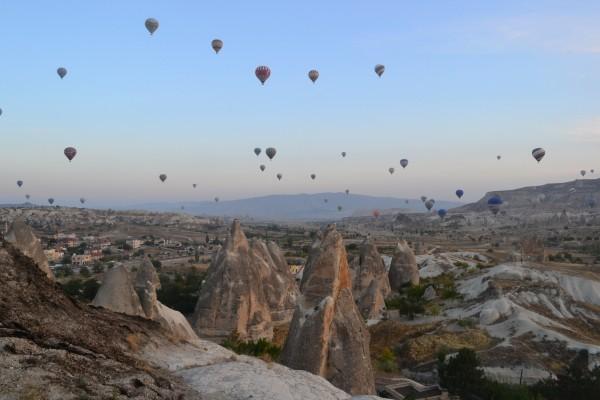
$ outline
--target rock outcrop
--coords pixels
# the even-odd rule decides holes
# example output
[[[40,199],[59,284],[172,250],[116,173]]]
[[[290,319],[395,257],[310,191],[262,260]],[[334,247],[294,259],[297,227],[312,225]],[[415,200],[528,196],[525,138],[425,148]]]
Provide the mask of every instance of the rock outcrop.
[[[264,362],[260,359],[237,355],[214,343],[198,339],[183,342],[173,341],[170,334],[153,321],[86,305],[69,298],[59,287],[46,278],[33,262],[8,243],[0,241],[0,379],[1,397],[10,399],[31,398],[65,399],[84,398],[95,400],[110,398],[123,400],[128,399],[246,400],[250,399],[273,400],[347,400],[380,399],[375,397],[353,397],[332,385],[323,378],[304,371],[296,371],[278,364]]]
[[[292,368],[305,370],[324,377],[334,385],[352,394],[374,394],[374,381],[369,350],[369,333],[352,296],[352,285],[343,238],[331,225],[318,240],[314,243],[303,274],[298,301],[281,358],[282,363]]]
[[[133,282],[129,272],[124,266],[119,265],[105,271],[103,281],[91,305],[104,308],[129,315],[146,316],[140,302],[139,298],[133,287]]]
[[[193,318],[193,327],[199,335],[211,337],[226,337],[235,332],[243,340],[255,340],[261,338],[273,338],[273,322],[282,322],[290,318],[295,303],[296,291],[294,280],[280,251],[274,243],[266,244],[259,240],[248,241],[241,228],[239,221],[235,220],[232,225],[230,234],[224,246],[220,249],[209,268],[206,280],[201,289]]]
[[[54,278],[53,274],[49,267],[48,261],[45,255],[40,242],[23,218],[17,217],[13,222],[9,230],[3,239],[12,244],[17,248],[25,255],[31,258],[38,267],[47,275],[49,279],[53,280]]]
[[[419,271],[417,265],[415,255],[404,239],[398,243],[394,252],[389,272],[389,281],[392,291],[399,291],[401,287],[408,284],[413,285],[419,285]]]
[[[385,308],[385,298],[390,294],[391,290],[387,273],[384,262],[375,245],[371,241],[367,240],[361,245],[359,257],[355,258],[351,266],[351,270],[353,286],[353,296],[364,319],[380,319]]]
[[[198,338],[183,314],[160,303],[157,298],[157,291],[160,287],[160,281],[155,269],[150,260],[146,257],[133,278],[130,272],[124,266],[116,266],[106,272],[101,286],[92,303],[95,306],[102,307],[113,311],[131,315],[141,316],[156,321],[171,334],[171,337],[180,340],[192,340]]]

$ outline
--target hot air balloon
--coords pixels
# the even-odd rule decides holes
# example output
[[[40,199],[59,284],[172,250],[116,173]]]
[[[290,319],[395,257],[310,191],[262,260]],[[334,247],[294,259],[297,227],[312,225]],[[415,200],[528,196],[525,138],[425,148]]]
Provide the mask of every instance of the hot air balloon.
[[[279,172],[276,176],[278,180],[281,180],[282,178],[282,174],[280,173]]]
[[[427,197],[425,196],[421,196],[420,198],[423,203],[427,200]]]
[[[23,181],[21,180],[19,180],[16,182],[18,187],[22,187],[23,183]]]
[[[272,147],[268,147],[265,152],[269,159],[272,160],[275,156],[277,152],[278,151],[274,148]]]
[[[338,212],[342,211],[342,206],[338,205],[337,208]]]
[[[495,195],[490,198],[489,198],[487,203],[488,207],[493,214],[495,215],[500,211],[500,207],[503,203],[503,201],[500,196],[496,195]]]
[[[162,182],[165,182],[167,178],[167,175],[165,174],[161,174],[160,173],[159,178]]]
[[[425,207],[426,207],[429,212],[433,207],[435,203],[435,200],[433,199],[428,199],[425,203]]]
[[[151,35],[158,29],[159,25],[159,23],[157,19],[153,18],[149,18],[145,20],[145,26]]]
[[[325,203],[328,203],[328,199],[326,197],[324,200]]]
[[[80,197],[80,203],[83,204],[85,203],[86,199],[82,197],[81,199]]]
[[[77,152],[78,151],[74,148],[72,147],[68,147],[64,149],[64,154],[68,159],[71,162],[74,157],[76,156]]]
[[[379,76],[377,77],[381,77],[385,70],[385,66],[380,64],[377,64],[374,69],[375,73]]]
[[[590,173],[594,173],[594,169],[590,169]]]
[[[344,151],[345,152],[341,152],[342,157],[345,158],[347,153]]]
[[[264,172],[266,168],[266,166],[264,165],[260,165],[260,170]]]
[[[215,196],[214,201],[218,203],[220,199],[218,198],[220,197],[216,197]]]
[[[409,204],[409,200],[407,198],[405,201],[405,204]]]
[[[193,188],[196,188],[197,186],[196,182],[195,184],[194,182],[192,185]]]
[[[461,199],[464,194],[464,191],[461,189],[459,189],[455,191],[456,195],[459,199]]]
[[[310,70],[308,74],[309,79],[314,83],[315,83],[319,76],[319,72],[318,71],[313,69],[314,70]]]
[[[222,48],[223,46],[223,41],[219,39],[214,39],[213,41],[212,39],[211,46],[217,55]]]
[[[438,212],[438,216],[443,220],[447,213],[447,210],[445,209],[439,209]]]
[[[0,107],[0,115],[2,115],[2,109]]]
[[[28,201],[30,199],[30,195],[28,194],[25,195],[25,196]]]
[[[262,148],[258,148],[258,147],[254,149],[254,152],[256,156],[259,156],[262,150],[260,149]]]
[[[48,201],[48,202],[51,206],[54,202],[54,199],[53,198],[49,198]]]
[[[501,159],[501,155],[497,155],[497,160],[500,160]]]
[[[583,178],[586,174],[586,171],[585,170],[581,170],[580,173]]]
[[[389,173],[392,174],[394,173],[395,169],[392,167],[391,166],[388,170]]]
[[[406,159],[402,159],[401,161],[400,159],[400,165],[403,167],[401,168],[406,168],[406,167],[408,164],[408,160]]]
[[[183,210],[186,208],[182,205],[181,207],[180,205],[180,209]]]
[[[316,174],[311,174],[310,177],[312,180],[315,180],[316,176]]]
[[[57,70],[57,73],[62,80],[67,74],[67,69],[63,67],[59,67]]]
[[[377,210],[373,210],[372,214],[374,218],[376,218],[377,219],[380,215],[380,211],[376,209]]]
[[[268,66],[258,66],[255,70],[255,74],[257,78],[258,78],[262,85],[264,85],[267,80],[270,76],[271,72]]]
[[[349,195],[349,189],[346,189],[345,192],[346,195]]]
[[[535,158],[538,163],[542,160],[545,155],[545,150],[542,148],[536,148],[532,150],[532,156]]]

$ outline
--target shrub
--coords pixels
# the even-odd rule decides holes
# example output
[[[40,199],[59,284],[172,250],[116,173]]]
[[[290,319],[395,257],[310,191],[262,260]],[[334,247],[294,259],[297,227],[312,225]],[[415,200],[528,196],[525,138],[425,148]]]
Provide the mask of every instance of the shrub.
[[[250,355],[251,356],[265,358],[271,361],[277,361],[281,352],[281,347],[278,346],[263,338],[256,341],[240,341],[238,333],[233,333],[231,336],[223,341],[222,346],[231,350],[238,354]]]
[[[378,368],[386,372],[394,372],[398,370],[397,360],[395,354],[389,347],[385,347],[377,358]]]

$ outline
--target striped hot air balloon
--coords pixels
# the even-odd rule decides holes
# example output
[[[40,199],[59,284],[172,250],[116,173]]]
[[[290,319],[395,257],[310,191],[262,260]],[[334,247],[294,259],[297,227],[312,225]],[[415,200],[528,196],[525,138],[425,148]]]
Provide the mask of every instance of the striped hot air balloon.
[[[255,74],[257,78],[258,78],[263,86],[270,76],[271,72],[270,68],[266,66],[258,66],[255,70]]]
[[[381,77],[385,70],[385,66],[380,64],[377,64],[374,69],[375,73],[379,76],[377,77]]]
[[[546,153],[544,149],[542,148],[536,148],[532,150],[532,155],[536,160],[539,163],[544,157]]]
[[[319,73],[318,71],[313,69],[314,70],[310,70],[308,74],[309,79],[314,83],[316,82],[316,81],[319,77]]]
[[[223,47],[223,41],[219,39],[214,39],[213,41],[212,39],[211,45],[216,54],[220,53],[219,52]]]

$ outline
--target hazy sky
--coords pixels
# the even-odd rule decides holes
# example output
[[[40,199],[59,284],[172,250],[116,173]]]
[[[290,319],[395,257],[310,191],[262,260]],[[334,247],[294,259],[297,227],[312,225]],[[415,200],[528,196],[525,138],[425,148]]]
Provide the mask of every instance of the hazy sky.
[[[496,1],[348,1],[246,1],[22,0],[0,2],[0,201],[21,200],[26,192],[39,202],[51,196],[64,205],[84,195],[91,205],[205,199],[217,196],[226,199],[267,194],[350,190],[364,194],[453,199],[455,188],[464,188],[466,201],[479,199],[486,191],[575,179],[580,169],[600,168],[600,1]],[[272,161],[253,155],[253,147],[276,146],[279,155]],[[265,64],[273,71],[264,88],[254,76],[254,67]],[[159,19],[160,29],[151,37],[143,26],[147,16]],[[545,147],[547,156],[538,166],[531,156],[532,148]],[[79,154],[70,165],[62,153],[65,146],[77,147]],[[225,48],[216,56],[210,47],[212,38],[222,38]],[[315,86],[307,79],[307,72],[314,67],[321,75]],[[386,72],[380,80],[372,70],[376,63],[386,64]],[[62,81],[55,72],[62,65],[70,72]],[[398,163],[404,157],[411,162],[404,171]],[[164,185],[157,179],[160,172],[169,175]],[[17,189],[16,179],[24,179],[24,188]],[[263,174],[257,168],[262,162],[268,166]],[[397,169],[392,177],[386,171],[391,165]],[[285,176],[279,183],[274,176],[278,171]],[[308,176],[317,173],[314,183]]]

